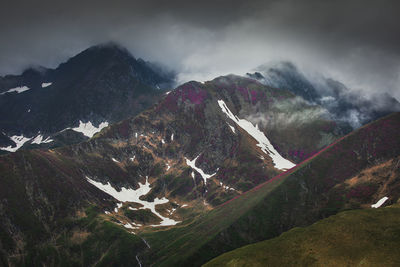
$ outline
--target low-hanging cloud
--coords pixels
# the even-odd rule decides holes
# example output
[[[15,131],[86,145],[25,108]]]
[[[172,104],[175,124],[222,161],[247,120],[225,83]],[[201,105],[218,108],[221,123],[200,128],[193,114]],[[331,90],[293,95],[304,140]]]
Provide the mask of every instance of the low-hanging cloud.
[[[268,112],[252,112],[249,116],[245,116],[247,120],[264,128],[273,128],[300,127],[307,124],[310,124],[317,120],[326,119],[331,119],[331,114],[325,109],[319,106],[312,104],[300,97],[294,97],[279,101],[274,103],[268,110]]]
[[[41,65],[53,67],[89,46],[106,41],[116,41],[125,46],[137,57],[160,62],[179,72],[179,81],[212,79],[216,76],[230,73],[243,74],[268,61],[291,60],[310,76],[316,71],[343,82],[350,87],[360,89],[365,93],[378,93],[387,92],[400,99],[400,18],[397,13],[400,8],[400,2],[393,0],[381,1],[363,0],[322,1],[318,0],[246,1],[233,0],[201,1],[186,1],[180,0],[162,1],[150,0],[146,1],[130,0],[104,1],[58,1],[42,0],[36,1],[20,0],[3,4],[0,13],[0,33],[2,37],[0,44],[0,75],[20,72],[29,65]]]

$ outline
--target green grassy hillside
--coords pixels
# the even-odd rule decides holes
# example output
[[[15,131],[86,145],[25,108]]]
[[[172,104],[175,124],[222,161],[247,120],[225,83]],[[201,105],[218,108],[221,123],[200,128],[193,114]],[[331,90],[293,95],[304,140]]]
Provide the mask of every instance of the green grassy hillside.
[[[248,244],[276,237],[294,227],[304,227],[342,211],[366,206],[374,203],[386,193],[390,192],[391,201],[396,200],[400,197],[400,190],[391,190],[387,191],[386,187],[393,188],[399,188],[399,180],[387,175],[380,177],[378,182],[371,183],[365,182],[359,182],[347,187],[347,183],[365,170],[369,170],[378,164],[390,161],[400,154],[400,141],[398,134],[400,127],[400,113],[396,113],[366,126],[340,140],[288,172],[282,174],[256,187],[237,198],[222,205],[204,215],[198,220],[187,226],[178,227],[167,231],[152,233],[143,233],[144,238],[153,246],[147,257],[149,263],[155,263],[160,266],[181,265],[198,266],[221,254]],[[397,161],[391,163],[393,167],[397,166]]]
[[[222,255],[205,264],[206,267],[217,266],[250,266],[254,267],[259,266],[400,266],[400,204],[378,209],[357,210],[342,212],[304,228],[295,228],[276,238],[243,247]]]

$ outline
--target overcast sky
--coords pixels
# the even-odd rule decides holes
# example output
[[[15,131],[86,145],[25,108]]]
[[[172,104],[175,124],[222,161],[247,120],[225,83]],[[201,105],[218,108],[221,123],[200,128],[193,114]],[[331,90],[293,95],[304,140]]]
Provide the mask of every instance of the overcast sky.
[[[369,92],[388,92],[400,99],[400,1],[370,0],[348,0],[338,1],[316,0],[275,0],[263,1],[225,0],[203,1],[176,0],[160,1],[151,0],[141,1],[101,0],[95,1],[21,0],[3,0],[0,9],[0,75],[19,73],[29,65],[40,65],[54,67],[89,46],[103,42],[115,41],[126,47],[136,56],[147,60],[160,62],[178,71],[180,81],[210,79],[216,76],[231,73],[242,74],[262,64],[282,60],[292,61],[310,76],[316,71],[342,81],[352,87]]]

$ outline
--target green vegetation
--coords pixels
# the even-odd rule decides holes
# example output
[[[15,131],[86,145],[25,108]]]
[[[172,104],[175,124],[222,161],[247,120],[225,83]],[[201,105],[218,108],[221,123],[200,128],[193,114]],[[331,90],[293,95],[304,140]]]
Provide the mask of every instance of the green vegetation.
[[[278,180],[270,183],[259,190],[243,195],[235,201],[215,209],[207,213],[201,214],[197,220],[185,227],[176,227],[166,231],[143,233],[142,236],[151,244],[152,248],[150,252],[146,257],[147,262],[162,266],[185,265],[198,266],[207,259],[210,259],[215,255],[221,254],[228,247],[220,248],[215,244],[221,236],[221,232],[226,229],[241,217],[245,216],[248,211],[254,208],[260,201],[280,184],[283,180]],[[228,238],[231,245],[230,249],[234,249],[238,244],[242,244],[242,237],[231,234]]]
[[[215,266],[312,266],[399,266],[400,262],[400,204],[384,208],[347,211],[339,213],[305,228],[295,228],[276,238],[243,247],[224,254],[203,265],[208,267]]]
[[[105,220],[100,216],[96,207],[91,207],[86,210],[86,216],[79,218],[70,218],[60,222],[59,227],[64,230],[51,240],[28,247],[24,257],[19,256],[11,258],[11,262],[19,266],[40,266],[44,265],[55,266],[135,266],[137,263],[135,256],[146,247],[142,240],[138,237],[128,232],[121,227],[111,222]]]

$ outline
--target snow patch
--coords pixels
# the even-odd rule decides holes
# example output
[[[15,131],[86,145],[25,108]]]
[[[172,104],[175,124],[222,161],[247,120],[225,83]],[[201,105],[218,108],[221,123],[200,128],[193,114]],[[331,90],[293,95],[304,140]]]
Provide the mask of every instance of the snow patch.
[[[48,83],[43,83],[42,82],[41,87],[44,88],[48,87],[52,85],[52,82],[46,82]]]
[[[139,188],[135,190],[122,187],[120,192],[116,190],[116,189],[112,187],[110,183],[104,184],[93,180],[86,176],[87,181],[102,191],[110,195],[119,201],[124,202],[133,202],[138,203],[144,205],[138,209],[149,209],[157,216],[162,219],[159,225],[150,225],[153,226],[166,226],[175,225],[180,222],[169,218],[164,217],[156,211],[155,207],[156,205],[168,203],[170,201],[164,197],[160,199],[158,197],[152,202],[145,201],[140,199],[141,196],[145,196],[147,194],[151,191],[150,183],[148,181],[148,176],[146,176],[146,180],[145,184],[139,183]]]
[[[43,140],[43,136],[39,134],[39,135],[35,137],[33,141],[30,143],[35,144],[49,143],[54,141],[49,137],[47,137],[47,138]]]
[[[115,209],[114,207],[114,212],[117,213],[118,211],[123,205],[122,203],[117,203],[117,207]]]
[[[166,165],[167,167],[166,171],[168,171],[169,170],[171,166],[167,163]]]
[[[133,162],[135,160],[135,156],[134,156],[129,159]]]
[[[121,163],[119,161],[114,158],[112,158],[112,162],[113,161],[117,163]]]
[[[234,127],[229,124],[228,125],[231,129],[234,134],[236,134],[235,129]]]
[[[18,136],[16,135],[9,137],[16,145],[15,147],[10,146],[12,145],[5,147],[0,147],[0,151],[1,150],[12,152],[15,152],[23,146],[27,141],[31,140],[31,138],[24,137],[23,135]]]
[[[195,166],[195,163],[199,156],[200,156],[199,154],[196,158],[191,161],[185,157],[186,161],[186,164],[196,171],[201,175],[203,179],[205,184],[207,183],[207,179],[208,179],[215,175],[216,173],[216,172],[212,174],[205,174],[204,171],[199,168]],[[194,174],[192,171],[192,176],[194,180]],[[218,172],[218,169],[217,170]]]
[[[257,146],[260,147],[263,152],[271,157],[271,158],[276,169],[285,170],[292,168],[296,165],[284,158],[277,152],[263,132],[259,130],[258,125],[254,126],[251,122],[243,119],[240,119],[231,112],[223,100],[218,100],[218,103],[222,111],[232,120],[240,127],[244,130],[250,135],[258,142]]]
[[[382,198],[376,203],[372,205],[371,204],[371,208],[378,208],[382,206],[388,199],[388,197],[384,197]]]
[[[166,144],[165,143],[164,139],[161,139],[162,144]]]
[[[174,139],[174,134],[172,133],[171,137],[171,141],[175,140]]]
[[[132,229],[132,230],[137,228],[135,227],[134,227],[129,223],[127,223],[123,225],[124,227],[128,229]]]
[[[220,186],[224,188],[226,190],[231,190],[235,191],[237,190],[233,188],[225,185],[221,182],[220,181]]]
[[[74,128],[71,128],[72,130],[83,133],[86,136],[90,138],[93,137],[94,134],[101,131],[101,130],[109,125],[108,122],[103,122],[97,127],[93,126],[93,125],[90,121],[86,123],[84,123],[81,121],[79,121],[79,126]]]
[[[0,94],[1,95],[3,95],[7,93],[18,92],[16,93],[21,93],[25,91],[30,90],[30,88],[26,86],[20,86],[22,87],[18,87],[10,89],[8,91],[1,93]]]

